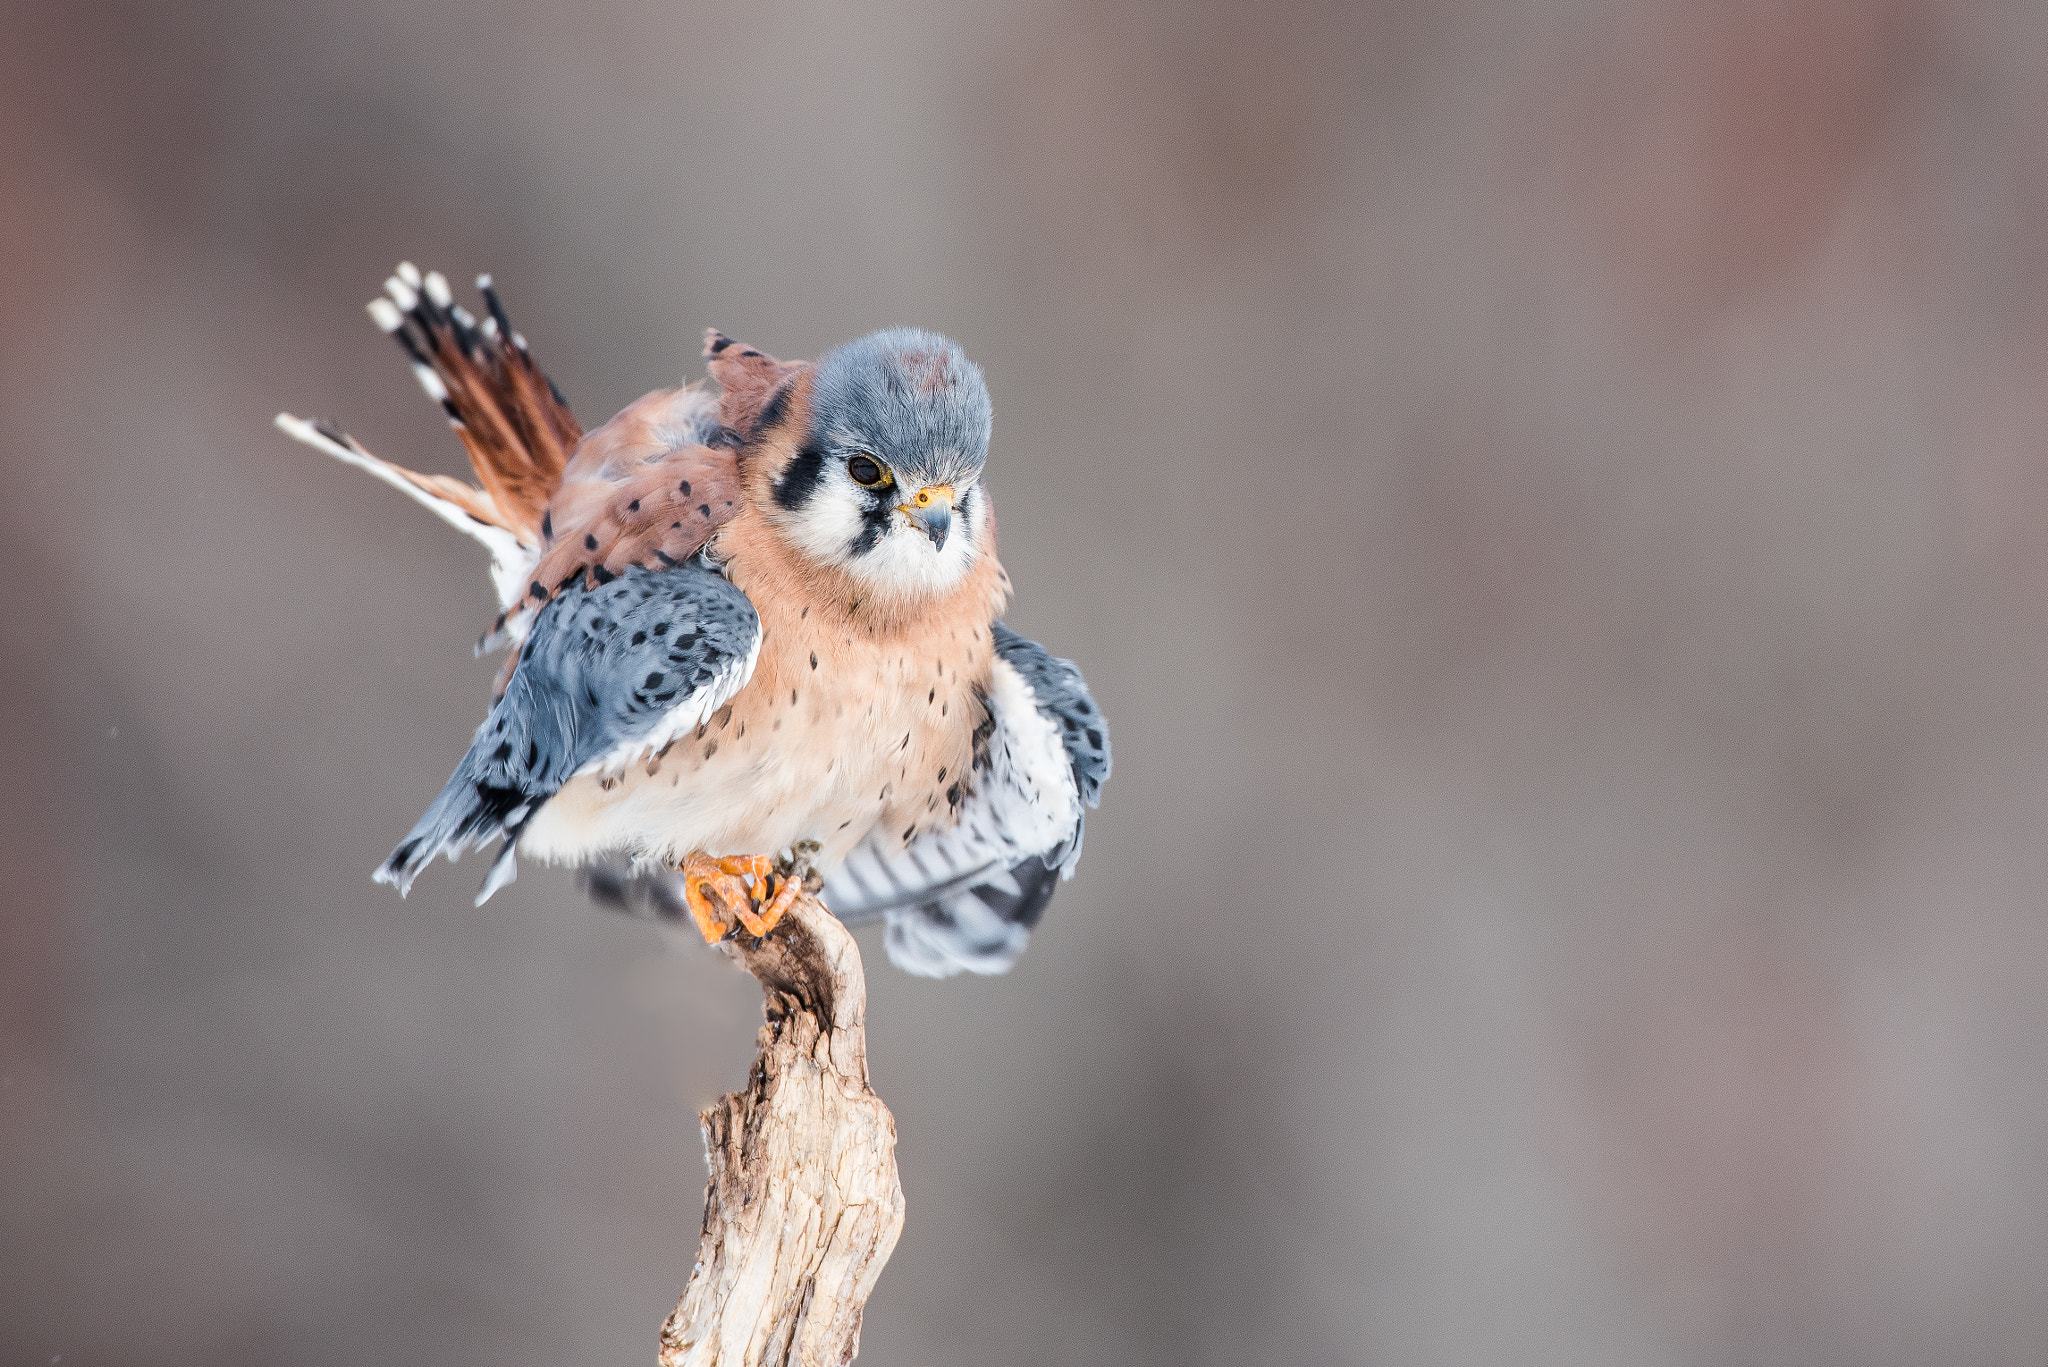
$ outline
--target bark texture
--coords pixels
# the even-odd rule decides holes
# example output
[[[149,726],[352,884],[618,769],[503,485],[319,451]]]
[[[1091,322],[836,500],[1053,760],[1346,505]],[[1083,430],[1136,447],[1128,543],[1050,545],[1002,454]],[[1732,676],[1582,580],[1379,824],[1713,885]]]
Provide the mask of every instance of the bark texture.
[[[763,984],[766,1016],[748,1085],[701,1112],[710,1175],[698,1259],[683,1297],[660,1331],[660,1367],[839,1367],[855,1358],[864,1306],[902,1230],[904,1203],[894,1156],[894,1118],[869,1087],[865,1047],[865,985],[860,955],[851,934],[808,892],[757,948],[732,940],[724,947]]]

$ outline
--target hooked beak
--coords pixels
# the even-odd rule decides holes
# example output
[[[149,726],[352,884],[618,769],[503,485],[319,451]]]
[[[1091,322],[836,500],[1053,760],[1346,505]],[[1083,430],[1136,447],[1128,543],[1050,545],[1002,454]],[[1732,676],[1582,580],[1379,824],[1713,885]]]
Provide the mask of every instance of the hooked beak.
[[[942,549],[950,531],[955,490],[949,484],[923,487],[908,502],[898,505],[899,510],[907,514],[931,540],[936,549]]]

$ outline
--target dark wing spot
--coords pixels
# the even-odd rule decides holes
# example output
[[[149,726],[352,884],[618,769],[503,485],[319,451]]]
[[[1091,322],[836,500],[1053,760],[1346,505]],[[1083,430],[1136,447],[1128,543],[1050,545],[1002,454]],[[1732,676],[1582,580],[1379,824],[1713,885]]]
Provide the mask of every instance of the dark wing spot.
[[[704,758],[707,760],[711,759],[716,753],[719,747],[719,741],[713,740],[706,745],[704,752]]]
[[[691,492],[691,482],[685,479],[680,482],[679,489],[681,495],[688,496]]]
[[[637,646],[645,643],[647,639],[647,633],[643,631],[639,631],[634,633],[631,639],[631,644]]]
[[[658,689],[663,683],[666,677],[660,672],[651,672],[644,681],[643,687],[648,690]]]
[[[809,658],[810,664],[810,668],[815,671],[818,667],[819,661],[815,652],[811,652]]]
[[[942,767],[937,773],[936,778],[937,782],[944,782],[948,771],[946,767]]]
[[[708,518],[710,514],[710,510],[707,504],[700,504],[698,510],[700,514]]]
[[[640,508],[640,500],[636,498],[629,503],[629,511],[638,511]]]
[[[595,551],[598,547],[598,542],[594,535],[587,533],[584,539],[586,549]]]
[[[530,595],[539,599],[544,599],[548,596],[545,587],[536,580],[530,584]]]

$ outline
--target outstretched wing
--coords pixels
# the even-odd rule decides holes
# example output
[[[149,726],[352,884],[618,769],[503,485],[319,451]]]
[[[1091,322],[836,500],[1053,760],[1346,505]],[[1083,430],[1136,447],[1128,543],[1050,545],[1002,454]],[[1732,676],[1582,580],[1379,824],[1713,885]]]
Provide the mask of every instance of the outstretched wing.
[[[1076,666],[996,623],[995,654],[987,696],[989,727],[977,744],[971,791],[961,801],[954,826],[925,833],[898,851],[865,841],[827,881],[823,899],[844,922],[887,917],[887,952],[900,967],[923,976],[1003,972],[1019,957],[1061,878],[1071,875],[1081,853],[1086,809],[1095,807],[1112,764],[1106,724]]]
[[[451,858],[502,833],[506,843],[477,898],[480,903],[514,877],[517,837],[536,810],[577,774],[618,767],[703,721],[744,686],[755,666],[761,636],[759,618],[745,594],[697,558],[672,568],[632,568],[599,586],[571,586],[552,599],[536,617],[510,681],[441,794],[375,876],[406,891],[422,868],[439,852]]]

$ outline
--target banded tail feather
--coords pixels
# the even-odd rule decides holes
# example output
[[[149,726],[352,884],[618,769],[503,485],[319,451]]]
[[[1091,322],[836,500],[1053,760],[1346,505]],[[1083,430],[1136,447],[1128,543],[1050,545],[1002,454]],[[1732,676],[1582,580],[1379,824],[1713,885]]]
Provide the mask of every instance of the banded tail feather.
[[[409,263],[403,263],[385,283],[386,295],[367,306],[374,322],[400,345],[427,395],[441,406],[465,446],[479,480],[507,524],[529,545],[541,544],[541,518],[583,433],[559,390],[535,362],[523,336],[514,329],[490,275],[477,278],[487,315],[482,321],[454,302],[447,281],[438,271],[422,274]]]
[[[367,306],[374,323],[397,342],[425,393],[440,406],[465,447],[480,486],[442,475],[418,473],[375,456],[332,422],[278,414],[275,424],[292,438],[367,472],[424,505],[450,525],[484,544],[493,557],[492,579],[503,614],[479,644],[478,653],[520,638],[531,621],[531,603],[523,609],[531,572],[545,547],[545,511],[583,434],[560,391],[534,361],[488,274],[477,279],[486,315],[481,320],[454,301],[446,279],[438,272],[423,273],[407,261],[385,283],[386,293]]]

